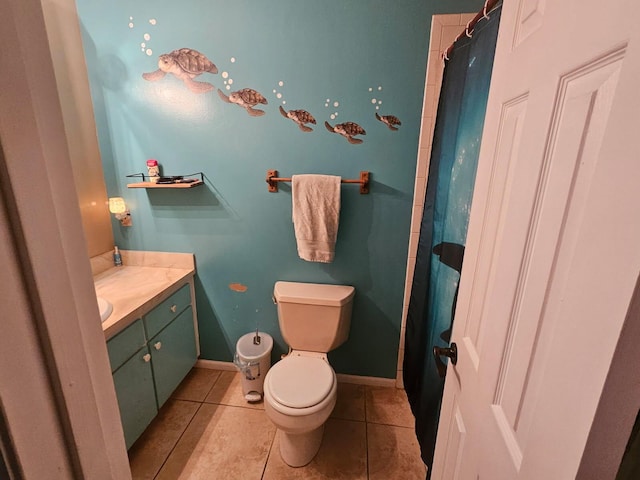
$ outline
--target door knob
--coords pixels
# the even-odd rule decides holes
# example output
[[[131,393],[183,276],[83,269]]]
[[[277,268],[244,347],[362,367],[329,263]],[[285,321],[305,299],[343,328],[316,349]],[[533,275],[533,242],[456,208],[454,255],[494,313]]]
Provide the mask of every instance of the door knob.
[[[453,365],[457,365],[457,347],[456,343],[452,343],[450,347],[443,347],[433,346],[433,353],[438,373],[441,378],[444,378],[446,373],[446,365],[440,357],[443,356],[448,357]]]

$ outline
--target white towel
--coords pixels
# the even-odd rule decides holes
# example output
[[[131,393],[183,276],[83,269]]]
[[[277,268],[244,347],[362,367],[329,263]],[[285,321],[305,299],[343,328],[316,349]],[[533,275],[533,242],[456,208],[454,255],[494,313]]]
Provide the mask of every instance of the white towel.
[[[299,257],[305,260],[315,262],[329,263],[333,261],[339,221],[341,177],[325,175],[292,175],[292,215]]]

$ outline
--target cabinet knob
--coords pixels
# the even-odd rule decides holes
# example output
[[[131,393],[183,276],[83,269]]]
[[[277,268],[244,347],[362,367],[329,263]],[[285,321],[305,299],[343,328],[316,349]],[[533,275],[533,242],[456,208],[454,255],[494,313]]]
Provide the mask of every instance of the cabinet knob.
[[[170,307],[171,312],[176,313],[177,309],[177,307],[175,304]]]
[[[160,350],[162,346],[161,342],[157,342],[154,344],[154,348],[157,350]]]
[[[151,358],[151,355],[148,353],[146,354],[142,357],[145,362],[146,363],[150,362]]]

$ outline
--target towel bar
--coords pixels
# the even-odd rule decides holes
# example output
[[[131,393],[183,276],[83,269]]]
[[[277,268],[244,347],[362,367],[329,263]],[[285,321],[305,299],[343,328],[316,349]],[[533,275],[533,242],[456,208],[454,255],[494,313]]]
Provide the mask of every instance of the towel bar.
[[[369,178],[370,172],[361,170],[359,179],[342,179],[340,183],[356,184],[360,184],[360,194],[369,194]],[[278,187],[277,182],[290,182],[292,178],[284,178],[278,177],[278,170],[268,170],[267,172],[266,181],[268,185],[268,192],[278,192]]]

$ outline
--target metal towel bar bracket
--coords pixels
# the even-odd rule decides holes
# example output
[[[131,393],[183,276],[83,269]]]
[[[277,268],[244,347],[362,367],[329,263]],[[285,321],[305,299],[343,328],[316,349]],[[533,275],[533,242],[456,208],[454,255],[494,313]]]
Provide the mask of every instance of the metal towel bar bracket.
[[[360,194],[369,194],[369,180],[370,172],[361,170],[359,179],[342,179],[340,183],[356,184],[360,184]],[[266,181],[268,185],[268,192],[278,192],[278,182],[290,182],[291,178],[278,177],[278,170],[267,170]]]

